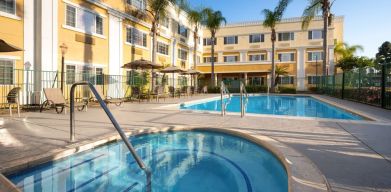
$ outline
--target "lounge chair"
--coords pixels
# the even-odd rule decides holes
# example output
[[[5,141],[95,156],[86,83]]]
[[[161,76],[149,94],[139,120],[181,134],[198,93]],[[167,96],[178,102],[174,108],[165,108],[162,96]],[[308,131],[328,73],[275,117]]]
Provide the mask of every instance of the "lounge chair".
[[[114,104],[117,106],[123,105],[122,104],[125,100],[121,98],[113,98],[109,96],[105,96],[103,92],[103,91],[100,86],[95,86],[95,90],[96,89],[98,93],[106,104],[108,105],[109,104]]]
[[[7,101],[9,105],[9,110],[11,118],[12,116],[12,107],[11,107],[14,103],[17,107],[18,117],[20,117],[20,108],[19,97],[19,93],[21,89],[20,87],[16,87],[12,89],[11,89],[7,96]]]
[[[208,93],[208,89],[207,86],[203,86],[201,92],[203,94],[207,94]]]
[[[40,108],[40,112],[41,112],[45,109],[43,108],[55,108],[56,112],[59,114],[63,112],[64,111],[66,115],[66,109],[64,108],[68,107],[69,109],[70,105],[67,102],[62,93],[61,89],[57,88],[44,88],[43,91],[47,100],[45,100],[42,104]],[[85,100],[81,103],[79,102],[75,102],[75,107],[80,111],[81,111],[87,108],[88,103],[89,102]]]

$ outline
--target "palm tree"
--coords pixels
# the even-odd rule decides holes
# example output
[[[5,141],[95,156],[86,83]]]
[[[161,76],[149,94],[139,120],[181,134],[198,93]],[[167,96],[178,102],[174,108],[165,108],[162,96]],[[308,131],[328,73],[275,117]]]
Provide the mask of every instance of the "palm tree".
[[[193,37],[194,41],[193,60],[194,69],[198,68],[197,67],[197,58],[198,40],[198,33],[203,17],[202,11],[193,10],[189,10],[188,13],[188,19],[191,25],[192,24],[194,27],[194,33]],[[197,90],[197,75],[195,78],[195,90]]]
[[[357,51],[362,51],[365,49],[360,45],[354,45],[350,46],[350,45],[344,42],[340,42],[338,43],[337,43],[334,49],[334,53],[338,55],[342,56],[342,58],[350,57],[354,56]]]
[[[302,29],[308,29],[309,24],[314,17],[319,13],[322,12],[324,26],[323,27],[323,53],[322,57],[323,62],[322,69],[323,76],[327,75],[326,74],[326,67],[328,63],[328,41],[327,43],[328,37],[328,27],[332,24],[333,14],[331,14],[331,8],[335,0],[332,1],[328,0],[308,0],[309,4],[306,8],[303,13],[303,16]]]
[[[272,32],[271,36],[272,46],[272,59],[271,80],[271,92],[274,92],[275,82],[274,84],[275,78],[275,71],[276,73],[275,66],[275,50],[276,32],[275,28],[276,28],[277,23],[281,21],[284,12],[290,1],[291,0],[280,0],[276,8],[272,11],[268,9],[264,9],[263,12],[265,19],[263,23],[263,27],[270,28]]]
[[[288,74],[288,66],[284,65],[285,66],[279,66],[277,65],[275,69],[275,75],[276,73],[275,81],[275,85],[279,84],[278,83],[278,80],[280,76],[283,76]]]
[[[220,11],[215,11],[210,8],[206,8],[201,12],[203,13],[205,17],[204,17],[202,22],[210,32],[211,34],[211,82],[212,86],[215,86],[215,82],[214,65],[214,53],[215,41],[216,37],[215,37],[217,32],[220,28],[223,23],[226,24],[226,20],[225,18]]]
[[[152,63],[156,63],[157,43],[158,30],[159,26],[159,22],[166,17],[167,13],[167,7],[171,4],[176,5],[180,8],[184,3],[185,5],[185,0],[148,0],[148,7],[146,10],[149,14],[149,19],[151,20],[152,24],[151,30],[153,42],[152,40]],[[152,85],[152,91],[154,86],[155,82],[153,80]]]

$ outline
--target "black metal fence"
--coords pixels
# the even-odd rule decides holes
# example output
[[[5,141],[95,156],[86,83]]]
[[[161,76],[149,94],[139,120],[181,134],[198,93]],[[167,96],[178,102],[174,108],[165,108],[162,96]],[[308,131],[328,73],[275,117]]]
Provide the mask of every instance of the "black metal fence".
[[[317,91],[323,94],[325,94],[343,99],[364,103],[380,107],[387,109],[391,109],[391,65],[386,66],[381,66],[378,68],[370,68],[354,69],[350,71],[342,73],[337,74],[332,76],[320,77],[323,80],[320,80],[321,83],[317,85],[318,87]]]
[[[17,87],[21,87],[22,89],[19,96],[19,100],[22,105],[32,106],[41,104],[45,99],[43,92],[44,88],[61,88],[61,73],[56,71],[21,70],[17,69],[12,71],[0,71],[0,96],[0,108],[8,107],[7,102],[7,96],[11,89]],[[151,76],[146,73],[134,71],[130,71],[125,75],[111,75],[91,73],[64,73],[64,97],[68,100],[70,89],[73,83],[80,81],[87,81],[96,86],[100,86],[105,96],[109,96],[113,98],[123,98],[131,95],[131,87],[136,86],[141,87],[144,91],[148,91],[150,88]],[[172,75],[166,74],[168,75],[160,75],[155,78],[156,85],[172,86],[173,82],[176,87],[186,86],[190,83],[186,76],[182,76],[173,79]],[[89,89],[84,86],[78,86],[74,96],[77,98],[88,98],[92,96]]]

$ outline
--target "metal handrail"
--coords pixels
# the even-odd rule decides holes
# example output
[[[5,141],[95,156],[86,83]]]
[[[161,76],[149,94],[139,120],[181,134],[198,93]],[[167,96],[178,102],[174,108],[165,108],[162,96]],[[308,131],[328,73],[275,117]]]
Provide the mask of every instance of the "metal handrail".
[[[225,96],[226,95],[228,95],[229,101],[231,98],[231,96],[229,91],[225,85],[223,81],[221,81],[220,91],[221,95],[221,114],[223,117],[226,113],[226,109],[228,104],[228,102],[224,102]]]
[[[75,121],[74,110],[75,102],[74,104],[75,96],[74,97],[75,89],[78,85],[88,85],[88,86],[98,102],[105,112],[121,137],[130,152],[140,168],[146,173],[147,179],[147,191],[151,191],[151,171],[147,168],[142,160],[138,155],[133,146],[129,141],[126,135],[108,108],[106,104],[103,100],[100,95],[95,88],[94,85],[89,82],[77,82],[72,85],[70,92],[70,139],[72,143],[75,139]]]
[[[244,117],[245,115],[245,110],[247,106],[248,100],[248,94],[245,87],[243,82],[241,82],[240,85],[240,99],[241,113],[241,117]],[[245,101],[244,103],[243,99],[243,95],[244,96],[246,100]]]

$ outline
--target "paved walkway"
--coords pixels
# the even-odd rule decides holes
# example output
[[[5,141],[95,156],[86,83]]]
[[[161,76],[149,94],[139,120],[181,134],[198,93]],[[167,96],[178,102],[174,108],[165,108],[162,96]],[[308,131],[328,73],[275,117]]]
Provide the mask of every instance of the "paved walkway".
[[[339,103],[340,106],[345,106],[373,116],[380,120],[376,122],[364,121],[346,121],[318,120],[314,119],[306,120],[294,118],[262,117],[247,116],[243,118],[237,115],[230,115],[223,117],[217,114],[181,111],[176,108],[160,108],[170,103],[178,103],[188,100],[192,100],[215,96],[210,95],[197,97],[166,100],[164,104],[160,103],[127,103],[120,107],[111,107],[113,113],[122,126],[127,129],[135,129],[174,126],[178,125],[206,127],[219,127],[239,129],[244,129],[254,133],[269,136],[299,151],[311,159],[318,167],[326,177],[331,185],[333,191],[391,191],[391,111],[384,110],[366,105],[336,99],[325,96],[320,96],[324,99]],[[43,113],[24,113],[22,118],[16,118],[12,120],[5,118],[4,122],[0,124],[0,168],[15,160],[44,153],[67,145],[69,137],[69,116],[56,114],[52,111],[47,111]],[[77,121],[76,131],[78,140],[83,140],[107,134],[112,134],[114,130],[101,109],[97,108],[91,108],[86,112],[77,112],[76,117]]]

